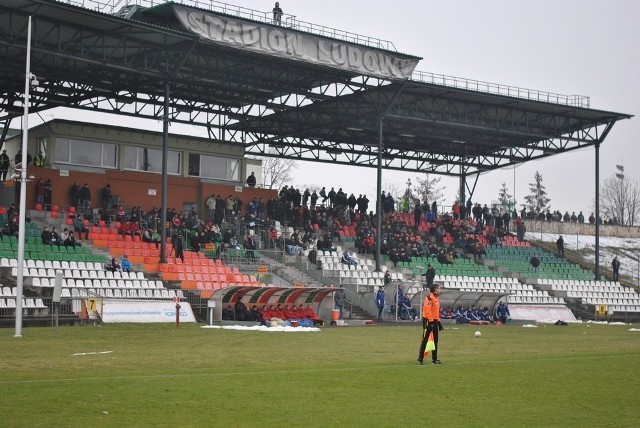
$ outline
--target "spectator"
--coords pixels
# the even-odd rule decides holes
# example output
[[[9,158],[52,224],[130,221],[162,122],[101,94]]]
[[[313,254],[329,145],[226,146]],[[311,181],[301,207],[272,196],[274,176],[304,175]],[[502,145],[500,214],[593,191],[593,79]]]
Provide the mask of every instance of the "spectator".
[[[127,255],[124,255],[123,258],[120,263],[121,269],[123,272],[127,272],[127,273],[131,272],[131,264],[129,260],[128,259]]]
[[[60,236],[60,240],[61,242],[65,247],[70,246],[69,243],[70,236],[73,236],[73,234],[69,234],[69,232],[67,228],[64,228],[64,229],[61,235]],[[75,245],[72,246],[75,247]]]
[[[412,307],[411,296],[407,294],[406,293],[404,298],[403,305],[403,312],[408,318],[409,319],[413,321],[417,320],[418,316],[418,313],[416,309]]]
[[[143,232],[142,241],[144,242],[151,243],[155,244],[156,249],[159,248],[159,245],[161,241],[160,235],[157,233],[155,229],[147,229]]]
[[[61,242],[60,236],[57,232],[57,231],[56,227],[52,227],[51,232],[51,244],[58,246],[61,246],[62,244],[62,240]]]
[[[343,309],[346,301],[345,292],[342,284],[334,293],[334,307],[339,310],[339,319],[342,320],[343,318]]]
[[[614,283],[615,282],[619,281],[619,274],[620,262],[617,257],[616,255],[612,261],[613,279]]]
[[[70,205],[78,209],[81,205],[80,196],[80,192],[81,188],[76,180],[69,190]]]
[[[384,279],[384,284],[385,286],[389,284],[391,281],[391,276],[390,271],[387,270],[384,275],[383,281]]]
[[[20,148],[14,158],[14,167],[17,166],[22,163],[22,152]],[[32,158],[32,156],[27,152],[26,158],[27,166],[31,164]]]
[[[87,208],[91,205],[91,192],[89,188],[87,183],[84,183],[83,187],[79,190],[79,195],[81,202],[82,207],[86,209]]]
[[[44,167],[45,165],[45,157],[42,152],[43,151],[40,151],[35,155],[34,160],[34,166],[37,167]]]
[[[255,260],[255,253],[256,245],[254,241],[252,236],[249,234],[247,234],[243,244],[246,251],[246,257],[252,261],[253,263]]]
[[[8,170],[10,165],[10,159],[7,154],[5,149],[4,151],[3,149],[2,154],[0,154],[0,181],[5,181],[7,177]]]
[[[180,258],[183,263],[184,263],[184,242],[181,234],[179,233],[173,236],[176,238],[172,239],[173,247],[173,248],[175,252],[175,256],[176,258]]]
[[[425,276],[426,284],[426,289],[430,289],[433,284],[434,279],[436,274],[435,270],[429,262],[427,265],[427,269],[424,275]]]
[[[216,202],[216,198],[214,194],[212,194],[205,202],[208,208],[208,216],[209,222],[213,222],[215,218]]]
[[[52,195],[53,187],[52,180],[48,179],[45,184],[44,193],[44,199],[43,204],[46,210],[50,212],[52,205]]]
[[[358,265],[358,261],[350,254],[348,250],[343,251],[342,259],[342,263],[347,265],[354,266]]]
[[[396,320],[400,320],[401,308],[402,303],[404,300],[404,293],[403,289],[401,285],[398,285],[396,292],[394,294],[393,304],[392,308],[392,312],[394,312]]]
[[[377,320],[378,322],[382,322],[382,314],[385,304],[385,299],[384,290],[383,286],[379,286],[379,288],[375,295],[375,301],[377,309]]]
[[[530,260],[530,263],[533,268],[533,272],[536,273],[538,273],[538,269],[540,265],[540,260],[537,254],[534,254]]]
[[[507,323],[508,319],[509,316],[510,318],[510,313],[507,305],[502,301],[500,301],[498,306],[497,306],[495,311],[496,315],[496,319],[503,324]]]
[[[256,185],[256,180],[255,173],[253,172],[247,177],[246,182],[247,186],[250,187],[255,187]]]
[[[564,258],[564,241],[562,236],[560,236],[556,242],[558,253],[558,257],[560,258]]]
[[[51,232],[47,226],[46,225],[41,233],[41,240],[43,244],[47,245],[51,245],[52,243],[52,236]]]
[[[106,185],[101,191],[101,203],[103,211],[106,211],[112,208],[112,193],[111,189],[110,184],[106,184]]]
[[[73,227],[75,232],[78,232],[79,239],[82,239],[82,235],[84,232],[84,238],[85,240],[89,239],[89,229],[84,223],[83,218],[80,214],[73,219]]]
[[[283,14],[283,10],[280,7],[279,2],[276,2],[274,7],[272,11],[273,13],[273,22],[274,24],[281,25],[281,19]]]
[[[71,230],[65,229],[65,233],[66,231],[68,238],[62,243],[66,246],[74,248],[77,247],[81,247],[81,244],[76,241],[75,235]]]
[[[36,182],[35,184],[36,192],[36,204],[40,204],[40,205],[44,206],[45,184],[43,178],[39,178]]]
[[[116,259],[116,258],[112,256],[105,265],[105,270],[112,272],[120,271],[120,265]]]
[[[199,235],[197,231],[195,231],[189,238],[189,244],[192,250],[197,253],[199,252],[201,248]]]

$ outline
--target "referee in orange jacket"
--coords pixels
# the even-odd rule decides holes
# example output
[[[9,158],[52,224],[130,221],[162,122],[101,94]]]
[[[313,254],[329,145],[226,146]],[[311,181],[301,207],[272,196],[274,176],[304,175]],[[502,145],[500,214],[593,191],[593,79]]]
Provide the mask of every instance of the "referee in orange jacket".
[[[437,358],[438,348],[438,334],[443,328],[441,323],[439,295],[441,293],[439,284],[433,284],[430,288],[430,293],[424,300],[422,310],[423,338],[420,345],[419,354],[417,361],[417,365],[422,365],[427,342],[430,335],[432,332],[436,348],[432,353],[432,364],[441,364],[440,360]]]

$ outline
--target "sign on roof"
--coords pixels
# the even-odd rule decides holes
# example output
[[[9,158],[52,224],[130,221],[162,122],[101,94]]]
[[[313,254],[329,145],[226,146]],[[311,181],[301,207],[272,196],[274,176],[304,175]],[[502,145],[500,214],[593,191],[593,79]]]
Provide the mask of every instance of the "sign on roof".
[[[286,28],[233,18],[174,4],[173,9],[179,21],[184,27],[208,40],[236,48],[244,49],[260,53],[332,67],[356,73],[384,78],[409,78],[418,63],[418,59],[403,58],[390,52],[296,31]]]

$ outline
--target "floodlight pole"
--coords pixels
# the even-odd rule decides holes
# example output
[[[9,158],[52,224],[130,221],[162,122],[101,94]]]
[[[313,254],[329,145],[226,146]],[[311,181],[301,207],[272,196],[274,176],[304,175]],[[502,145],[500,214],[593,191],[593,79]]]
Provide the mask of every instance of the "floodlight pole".
[[[596,216],[595,225],[595,279],[596,281],[600,280],[600,270],[599,266],[600,254],[600,246],[599,242],[600,232],[600,199],[599,176],[599,157],[600,141],[595,142],[595,218]]]
[[[20,174],[20,189],[18,247],[18,258],[17,279],[16,298],[15,327],[14,337],[22,337],[23,310],[22,303],[23,298],[24,272],[25,226],[27,166],[28,132],[28,123],[30,88],[32,76],[30,70],[30,53],[32,22],[32,17],[28,16],[28,23],[26,61],[25,86],[24,102],[22,142],[21,149],[22,156]]]

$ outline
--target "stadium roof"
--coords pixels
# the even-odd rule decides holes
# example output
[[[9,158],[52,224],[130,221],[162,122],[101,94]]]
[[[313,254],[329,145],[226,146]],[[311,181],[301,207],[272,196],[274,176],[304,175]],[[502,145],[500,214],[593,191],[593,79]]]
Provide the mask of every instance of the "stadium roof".
[[[31,113],[62,106],[144,118],[162,119],[166,115],[174,122],[205,127],[211,140],[223,140],[244,146],[247,154],[279,156],[296,159],[377,167],[379,155],[383,168],[465,176],[602,143],[615,122],[631,115],[590,109],[587,97],[559,95],[411,71],[420,58],[396,52],[389,42],[319,31],[295,20],[286,21],[282,27],[269,24],[266,17],[248,15],[238,9],[195,8],[186,0],[182,4],[170,2],[149,8],[131,7],[106,12],[51,0],[3,0],[0,4],[0,108],[0,125],[6,128],[12,118],[22,115],[23,107],[28,15],[33,19],[31,70],[41,84],[32,90],[30,109]],[[314,61],[298,51],[297,41],[335,46],[333,61]],[[285,53],[232,44],[260,34],[273,44],[285,39]],[[346,66],[339,53],[361,52],[359,68]],[[224,22],[225,43],[207,32],[211,22]],[[367,67],[374,58],[390,69]],[[165,93],[169,94],[169,112],[165,114]]]

